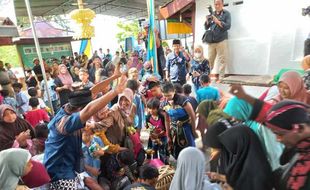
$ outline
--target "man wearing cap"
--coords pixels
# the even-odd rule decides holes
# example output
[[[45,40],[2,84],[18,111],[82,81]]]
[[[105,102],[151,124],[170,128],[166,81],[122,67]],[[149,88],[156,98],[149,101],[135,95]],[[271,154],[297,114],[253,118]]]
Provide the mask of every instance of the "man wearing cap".
[[[79,71],[79,78],[81,81],[83,90],[84,89],[89,89],[95,85],[89,80],[89,77],[88,70],[84,68],[81,68]]]
[[[253,105],[253,109],[250,120],[255,120],[265,124],[275,134],[278,141],[285,145],[287,151],[282,154],[281,159],[283,166],[274,172],[275,174],[274,180],[276,189],[303,190],[310,189],[310,121],[309,106],[302,103],[291,100],[284,100],[274,105],[269,104],[268,102],[264,102],[258,99],[256,99],[245,93],[244,89],[239,85],[232,85],[230,92],[239,98],[243,99]],[[283,160],[287,160],[288,162],[283,163]],[[288,151],[292,154],[287,154]]]
[[[181,49],[181,42],[179,39],[175,39],[174,41],[173,39],[173,52],[169,53],[167,57],[166,64],[166,78],[167,80],[172,82],[173,83],[178,83],[183,86],[186,82],[187,67],[186,64],[190,59],[186,52],[182,50]]]
[[[156,41],[157,53],[158,70],[158,74],[162,77],[160,78],[164,78],[164,74],[163,69],[164,71],[166,61],[163,48],[162,45],[161,37],[158,30],[156,29],[154,29]],[[149,27],[150,25],[148,20],[143,22],[143,27],[145,31],[144,34],[141,33],[140,32],[138,37],[141,41],[142,39],[145,43],[146,50],[148,47],[148,39]]]
[[[126,77],[123,76],[115,90],[112,90],[103,96],[97,99],[92,101],[92,93],[88,90],[75,91],[70,94],[69,99],[69,103],[64,106],[50,122],[48,125],[49,131],[49,135],[46,141],[45,146],[44,164],[51,178],[51,182],[50,189],[77,189],[77,177],[76,172],[81,172],[81,162],[82,154],[81,150],[82,144],[81,129],[85,127],[86,121],[92,117],[96,113],[105,106],[118,94],[122,93],[126,86]],[[92,92],[98,91],[97,87],[101,86],[103,90],[104,87],[100,84],[95,87],[93,87]],[[119,75],[114,74],[111,78],[118,78]]]
[[[41,67],[39,63],[40,63],[39,59],[38,58],[34,58],[33,61],[34,66],[32,70],[33,70],[39,82],[40,82],[44,79],[43,78]]]

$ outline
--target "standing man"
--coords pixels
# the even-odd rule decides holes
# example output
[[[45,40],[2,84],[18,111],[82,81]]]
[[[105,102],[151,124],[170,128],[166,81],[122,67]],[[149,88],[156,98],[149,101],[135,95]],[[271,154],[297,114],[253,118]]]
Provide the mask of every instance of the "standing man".
[[[12,84],[18,82],[18,80],[15,74],[14,73],[11,69],[12,67],[10,63],[5,63],[5,67],[7,68],[7,72],[11,81]]]
[[[11,85],[11,81],[8,73],[5,69],[4,66],[3,61],[0,60],[0,85],[1,85],[3,90],[7,90],[9,91],[9,95],[13,97],[14,95],[14,93]]]
[[[108,59],[110,62],[112,60],[112,56],[110,52],[110,49],[107,49],[107,54],[105,55],[105,59]]]
[[[207,42],[208,44],[208,53],[211,70],[213,69],[216,56],[218,59],[220,64],[219,69],[219,78],[220,80],[224,78],[225,76],[225,68],[227,64],[228,60],[228,41],[227,43],[228,36],[228,32],[226,32],[230,29],[231,25],[231,18],[230,13],[226,10],[223,9],[223,0],[214,0],[215,11],[210,15],[208,16],[207,17],[205,24],[205,29],[207,30],[211,30],[212,32],[212,40]]]
[[[190,62],[190,58],[188,55],[183,49],[181,51],[181,42],[179,39],[175,39],[174,41],[173,39],[173,46],[172,44],[173,50],[173,52],[172,52],[167,55],[166,68],[166,80],[170,81],[173,83],[178,83],[183,86],[186,82],[187,67],[186,64],[189,60]]]
[[[39,82],[41,82],[43,80],[43,76],[40,64],[39,64],[40,62],[38,58],[35,58],[33,61],[34,67],[32,69],[34,72]]]

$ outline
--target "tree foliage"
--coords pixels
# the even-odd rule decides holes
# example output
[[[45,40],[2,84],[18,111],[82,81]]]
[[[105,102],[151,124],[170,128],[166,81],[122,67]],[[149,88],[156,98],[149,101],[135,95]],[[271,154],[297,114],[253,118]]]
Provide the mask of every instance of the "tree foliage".
[[[119,43],[124,42],[127,37],[132,37],[137,38],[139,31],[139,25],[138,21],[124,22],[119,21],[117,24],[117,25],[120,30],[120,32],[116,34],[116,38],[117,38]]]

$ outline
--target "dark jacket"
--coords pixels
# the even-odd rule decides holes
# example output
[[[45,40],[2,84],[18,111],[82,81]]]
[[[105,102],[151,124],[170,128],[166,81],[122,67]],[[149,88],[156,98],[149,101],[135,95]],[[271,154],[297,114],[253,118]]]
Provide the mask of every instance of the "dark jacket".
[[[205,28],[206,30],[210,29],[213,30],[213,43],[217,43],[222,41],[228,39],[228,32],[226,32],[230,29],[231,25],[231,17],[230,13],[226,10],[223,10],[220,14],[216,14],[216,12],[213,13],[213,15],[220,20],[223,27],[224,28],[222,28],[214,22],[212,21],[207,23],[206,21],[205,24]]]

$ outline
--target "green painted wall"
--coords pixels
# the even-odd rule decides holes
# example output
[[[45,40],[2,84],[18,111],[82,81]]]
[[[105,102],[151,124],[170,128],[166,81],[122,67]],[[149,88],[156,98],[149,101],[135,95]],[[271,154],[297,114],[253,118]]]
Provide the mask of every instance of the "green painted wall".
[[[72,52],[71,45],[70,43],[53,43],[51,44],[44,44],[40,45],[41,49],[42,57],[46,59],[55,58],[60,60],[61,56],[72,56]],[[17,49],[21,56],[21,58],[25,67],[25,69],[29,69],[33,67],[33,62],[32,64],[33,59],[38,57],[36,51],[35,45],[17,45]]]

